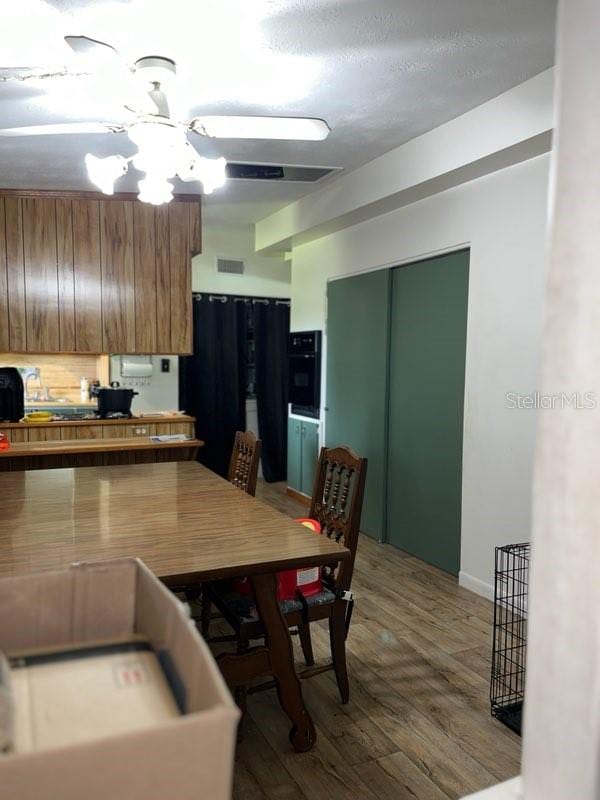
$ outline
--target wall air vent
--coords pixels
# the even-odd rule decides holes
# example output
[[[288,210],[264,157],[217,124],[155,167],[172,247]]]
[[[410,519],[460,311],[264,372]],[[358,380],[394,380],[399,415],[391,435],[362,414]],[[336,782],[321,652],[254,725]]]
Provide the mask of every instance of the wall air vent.
[[[307,166],[292,165],[260,164],[228,162],[227,167],[227,175],[229,179],[238,180],[291,182],[316,182],[328,175],[341,169],[337,167]]]
[[[244,274],[244,270],[245,266],[243,261],[235,260],[222,257],[217,257],[216,260],[217,272],[225,274],[239,275]]]

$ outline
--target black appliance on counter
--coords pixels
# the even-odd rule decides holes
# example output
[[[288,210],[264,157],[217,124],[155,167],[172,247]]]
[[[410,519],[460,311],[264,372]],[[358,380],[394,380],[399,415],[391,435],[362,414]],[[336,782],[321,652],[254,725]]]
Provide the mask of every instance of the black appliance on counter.
[[[24,416],[24,384],[20,373],[18,369],[13,367],[0,367],[0,421],[17,422],[21,420]]]
[[[100,418],[121,418],[131,417],[131,406],[133,397],[139,393],[127,388],[121,388],[117,381],[112,381],[110,387],[102,387],[97,390],[98,414]]]
[[[293,413],[314,418],[319,418],[320,412],[321,368],[321,331],[302,332],[290,333],[288,350],[289,358],[289,400],[291,404]]]

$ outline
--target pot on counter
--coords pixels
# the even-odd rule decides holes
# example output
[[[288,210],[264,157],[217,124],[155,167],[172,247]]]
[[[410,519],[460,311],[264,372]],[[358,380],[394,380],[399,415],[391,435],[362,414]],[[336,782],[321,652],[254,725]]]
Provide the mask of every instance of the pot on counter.
[[[111,415],[120,414],[124,416],[131,416],[131,406],[133,398],[139,393],[127,388],[121,388],[117,381],[112,381],[109,387],[102,387],[97,390],[98,409],[98,413],[101,418]]]

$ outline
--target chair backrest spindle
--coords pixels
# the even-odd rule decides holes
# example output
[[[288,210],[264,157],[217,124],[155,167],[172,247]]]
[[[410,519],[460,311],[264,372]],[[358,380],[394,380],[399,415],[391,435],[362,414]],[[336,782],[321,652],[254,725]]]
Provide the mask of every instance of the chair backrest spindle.
[[[262,441],[256,438],[252,432],[237,431],[236,434],[229,468],[228,479],[233,485],[250,495],[255,496]]]

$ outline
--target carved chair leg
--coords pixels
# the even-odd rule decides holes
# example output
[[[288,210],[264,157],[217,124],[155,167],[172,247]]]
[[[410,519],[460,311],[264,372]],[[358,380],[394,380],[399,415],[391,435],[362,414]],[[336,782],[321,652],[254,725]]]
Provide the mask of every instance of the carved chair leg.
[[[265,642],[268,649],[271,671],[276,682],[280,705],[293,724],[289,738],[296,751],[303,752],[311,749],[316,739],[316,734],[313,722],[304,704],[300,682],[295,670],[292,644],[287,622],[283,616],[276,595],[277,585],[276,574],[270,574],[251,576],[257,608],[265,631]]]
[[[205,589],[202,595],[201,604],[201,632],[203,637],[207,639],[209,635],[211,616],[211,611],[212,605]]]
[[[302,650],[307,668],[314,665],[314,659],[311,636],[310,629],[310,625],[307,623],[298,625],[298,633]]]
[[[245,725],[247,706],[247,685],[237,685],[233,691],[235,703],[240,710],[241,715],[237,731],[237,743],[239,744],[243,741],[245,733]],[[249,641],[238,635],[237,644],[237,654],[242,655],[248,652],[249,648]]]
[[[331,650],[335,674],[342,701],[345,705],[349,700],[349,685],[346,660],[345,644],[346,632],[346,602],[340,599],[334,602],[329,620]]]
[[[345,638],[347,639],[349,631],[354,605],[354,600],[352,599],[347,602],[347,608],[345,618]]]
[[[235,688],[235,701],[242,713],[242,719],[246,712],[247,687],[246,685],[242,685]],[[240,655],[247,653],[249,649],[249,640],[242,635],[238,635],[237,646],[237,653]]]

